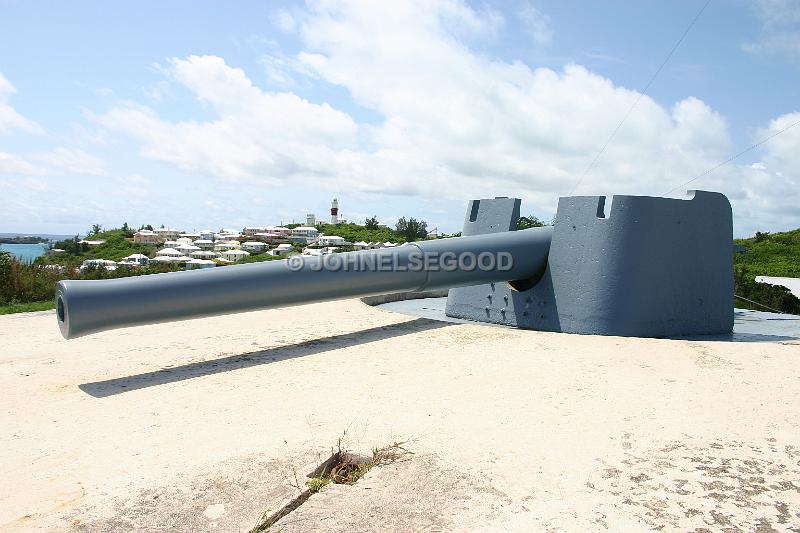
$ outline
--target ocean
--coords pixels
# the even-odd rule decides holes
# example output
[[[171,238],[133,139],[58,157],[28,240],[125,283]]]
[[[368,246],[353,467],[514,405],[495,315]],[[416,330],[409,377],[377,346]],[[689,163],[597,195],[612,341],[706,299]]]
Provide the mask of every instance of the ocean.
[[[0,244],[0,251],[6,251],[17,257],[22,263],[29,263],[34,261],[38,257],[44,254],[47,249],[47,246],[42,244]]]

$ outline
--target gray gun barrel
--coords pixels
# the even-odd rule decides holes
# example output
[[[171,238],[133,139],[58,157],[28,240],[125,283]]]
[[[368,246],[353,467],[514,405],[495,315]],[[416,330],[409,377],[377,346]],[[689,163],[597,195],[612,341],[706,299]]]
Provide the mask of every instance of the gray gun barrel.
[[[315,256],[295,256],[288,259],[216,268],[104,280],[65,280],[58,283],[56,290],[56,313],[61,334],[68,339],[110,329],[340,299],[398,292],[419,291],[506,281],[537,279],[545,269],[552,236],[552,228],[546,227],[498,233],[417,242],[397,247]]]

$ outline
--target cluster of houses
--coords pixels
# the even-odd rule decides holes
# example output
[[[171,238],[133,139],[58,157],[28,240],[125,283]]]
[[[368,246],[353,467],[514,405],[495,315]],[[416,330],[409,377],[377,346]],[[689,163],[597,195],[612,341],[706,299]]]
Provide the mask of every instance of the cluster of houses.
[[[320,255],[334,253],[344,246],[351,246],[356,250],[380,248],[398,246],[392,242],[348,242],[343,237],[320,234],[316,228],[311,226],[300,226],[292,228],[277,226],[247,227],[240,231],[223,228],[219,231],[205,230],[195,233],[190,233],[171,228],[141,229],[134,234],[133,242],[139,244],[161,245],[153,258],[140,254],[133,254],[118,262],[104,259],[91,259],[84,262],[80,269],[99,268],[114,270],[119,266],[138,267],[156,263],[181,263],[188,269],[213,267],[221,264],[236,263],[252,255],[261,254],[280,256],[301,248],[303,255]],[[96,246],[106,242],[101,240],[83,241],[90,246]]]

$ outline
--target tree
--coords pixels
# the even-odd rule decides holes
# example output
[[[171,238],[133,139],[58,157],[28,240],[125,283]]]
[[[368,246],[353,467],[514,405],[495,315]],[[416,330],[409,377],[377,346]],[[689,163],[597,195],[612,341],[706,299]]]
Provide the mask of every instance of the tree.
[[[74,254],[80,254],[81,250],[80,239],[78,235],[75,235],[72,240],[71,243],[71,250],[66,250]]]
[[[407,220],[402,216],[398,221],[395,229],[396,233],[403,237],[408,241],[413,241],[427,237],[428,232],[427,229],[427,223],[423,221],[420,221],[412,217]]]
[[[373,217],[369,218],[366,219],[365,223],[365,227],[368,229],[377,229],[379,226],[379,222],[377,218],[373,214]]]
[[[90,235],[95,235],[99,234],[102,230],[102,225],[98,224],[93,224],[92,229],[90,233]]]
[[[525,217],[520,217],[518,224],[518,229],[525,229],[537,227],[542,227],[546,224],[540,220],[536,215],[531,214]]]

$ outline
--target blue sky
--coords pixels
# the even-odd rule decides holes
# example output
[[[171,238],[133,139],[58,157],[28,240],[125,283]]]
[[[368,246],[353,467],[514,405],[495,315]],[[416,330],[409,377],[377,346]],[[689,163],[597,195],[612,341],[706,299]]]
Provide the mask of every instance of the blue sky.
[[[391,224],[400,216],[416,216],[445,231],[458,231],[468,198],[519,195],[525,211],[552,218],[559,196],[570,194],[662,194],[800,117],[800,1],[712,1],[590,173],[582,173],[705,1],[645,2],[512,1],[495,3],[429,2],[41,2],[0,0],[0,184],[5,202],[0,215],[0,231],[69,233],[85,231],[91,224],[164,224],[188,230],[300,221],[308,211],[323,217],[335,195],[346,218],[360,221],[372,214]],[[734,207],[736,234],[800,227],[800,125],[691,186],[727,193]]]

